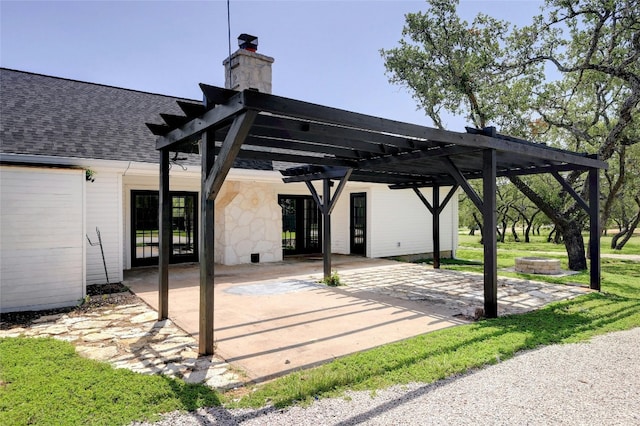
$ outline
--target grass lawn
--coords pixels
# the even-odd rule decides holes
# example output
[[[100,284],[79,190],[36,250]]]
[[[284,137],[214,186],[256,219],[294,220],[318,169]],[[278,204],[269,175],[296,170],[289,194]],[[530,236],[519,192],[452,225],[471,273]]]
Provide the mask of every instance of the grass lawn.
[[[126,425],[135,420],[158,418],[158,413],[176,410],[194,410],[202,406],[210,406],[219,404],[218,394],[205,386],[191,384],[162,376],[147,376],[122,369],[114,369],[110,365],[79,357],[71,344],[48,338],[2,338],[0,342],[0,425]]]
[[[522,251],[555,252],[566,257],[566,252],[564,244],[555,244],[546,242],[546,234],[539,236],[531,236],[531,243],[517,242],[513,241],[512,237],[508,234],[504,243],[498,242],[498,250],[511,251],[509,250]],[[640,255],[640,235],[636,233],[627,243],[622,250],[615,250],[610,248],[612,237],[611,235],[601,237],[600,245],[602,253],[613,254],[633,254]],[[483,249],[479,242],[481,240],[479,235],[472,236],[468,235],[466,231],[461,231],[458,236],[460,249],[470,248]],[[585,250],[588,246],[588,235],[585,234],[584,238]]]
[[[508,316],[445,329],[345,357],[316,368],[294,373],[262,385],[220,395],[202,386],[186,385],[181,381],[158,376],[145,376],[124,370],[115,370],[107,365],[78,357],[70,344],[49,339],[9,338],[0,339],[0,424],[69,424],[124,425],[135,419],[151,418],[158,413],[177,409],[188,410],[223,403],[229,406],[259,407],[268,404],[279,406],[312,401],[316,398],[339,395],[346,389],[368,389],[373,391],[391,385],[412,382],[431,382],[505,360],[519,351],[544,345],[582,341],[596,335],[640,326],[640,263],[615,259],[602,259],[602,292],[588,294],[569,301],[554,303],[540,310],[524,314]],[[532,251],[557,252],[546,256],[564,258],[563,247],[534,241],[531,245],[508,243],[499,246],[499,268],[513,266],[514,257],[532,255]],[[482,254],[477,237],[462,236],[458,258],[482,260]],[[562,283],[575,282],[587,284],[589,279],[588,271],[562,278],[534,276],[536,279]],[[459,262],[452,262],[441,267],[459,270],[482,272],[482,266]],[[637,238],[629,248],[637,247],[622,253],[640,253]],[[499,271],[499,275],[529,276]]]

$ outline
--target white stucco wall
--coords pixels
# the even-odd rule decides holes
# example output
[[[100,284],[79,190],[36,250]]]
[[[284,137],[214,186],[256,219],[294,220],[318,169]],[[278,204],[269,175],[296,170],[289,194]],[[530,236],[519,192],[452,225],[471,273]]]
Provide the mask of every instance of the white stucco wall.
[[[0,216],[0,310],[4,312],[19,310],[35,310],[74,305],[84,296],[86,287],[85,280],[85,177],[84,170],[36,167],[0,166],[0,204],[2,212]]]

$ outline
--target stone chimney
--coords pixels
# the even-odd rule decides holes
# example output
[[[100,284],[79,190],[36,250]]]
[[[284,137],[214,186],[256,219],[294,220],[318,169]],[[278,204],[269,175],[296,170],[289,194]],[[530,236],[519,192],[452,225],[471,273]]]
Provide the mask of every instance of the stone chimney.
[[[271,66],[274,61],[274,58],[257,53],[258,38],[248,34],[242,34],[238,37],[239,49],[228,58],[223,61],[225,69],[225,88],[236,90],[241,90],[250,89],[265,93],[272,94],[272,71]]]

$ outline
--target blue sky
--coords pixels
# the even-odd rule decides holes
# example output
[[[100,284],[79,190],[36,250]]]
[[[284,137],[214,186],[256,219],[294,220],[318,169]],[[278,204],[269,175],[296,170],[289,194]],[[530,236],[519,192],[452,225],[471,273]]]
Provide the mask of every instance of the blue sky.
[[[0,1],[0,66],[9,68],[151,92],[196,99],[201,99],[198,82],[224,86],[222,60],[228,56],[227,1]],[[231,0],[231,22],[232,52],[237,49],[237,36],[243,32],[259,36],[259,52],[274,57],[273,74],[273,94],[397,120],[432,125],[404,88],[388,83],[379,48],[393,48],[401,37],[405,13],[426,10],[427,4],[423,1],[249,1]],[[458,12],[469,21],[480,11],[519,24],[527,23],[539,10],[541,2],[531,0],[501,1],[462,0]],[[448,128],[463,131],[464,119],[449,118]]]

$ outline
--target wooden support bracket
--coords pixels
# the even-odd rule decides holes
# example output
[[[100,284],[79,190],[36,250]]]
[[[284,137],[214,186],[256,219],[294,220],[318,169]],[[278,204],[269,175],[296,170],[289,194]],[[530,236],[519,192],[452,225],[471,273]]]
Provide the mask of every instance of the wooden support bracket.
[[[214,200],[235,160],[258,112],[251,110],[238,115],[234,120],[226,136],[214,165],[208,176],[205,184],[206,198]]]
[[[447,169],[449,173],[454,179],[460,187],[462,187],[465,192],[469,197],[470,199],[478,209],[479,211],[483,211],[483,201],[476,192],[470,185],[466,179],[450,158],[443,159],[443,164]]]
[[[585,201],[566,181],[558,172],[554,170],[551,173],[554,178],[560,183],[565,191],[570,194],[585,212],[589,213],[590,209],[589,205]]]

